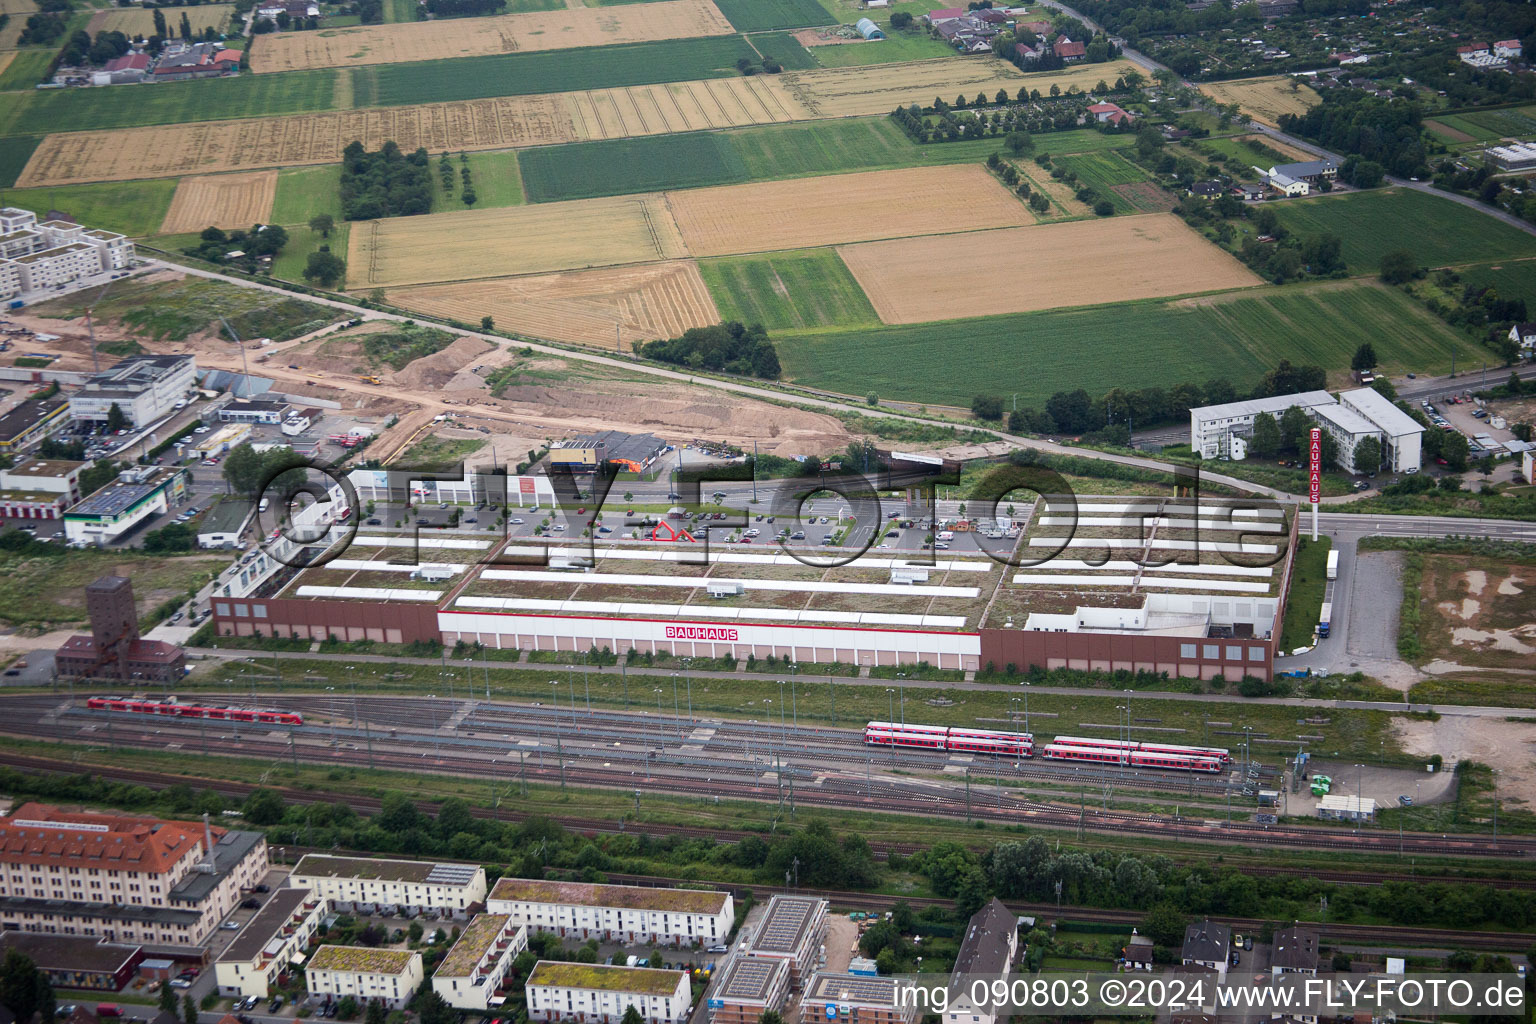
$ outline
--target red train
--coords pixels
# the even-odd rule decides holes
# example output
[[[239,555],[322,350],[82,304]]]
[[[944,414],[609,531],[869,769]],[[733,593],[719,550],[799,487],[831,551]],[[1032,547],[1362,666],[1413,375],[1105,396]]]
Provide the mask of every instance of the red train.
[[[1158,742],[1143,742],[1063,736],[1056,736],[1052,743],[1059,746],[1086,747],[1110,750],[1123,750],[1213,758],[1224,764],[1229,764],[1233,760],[1228,749],[1171,744]]]
[[[1123,743],[1115,747],[1096,747],[1052,742],[1044,746],[1040,752],[1045,759],[1112,765],[1123,767],[1150,768],[1215,774],[1223,771],[1223,762],[1215,756],[1130,749]]]
[[[872,721],[867,724],[864,736],[865,745],[893,746],[999,755],[1013,757],[1030,757],[1033,749],[1032,735],[1025,733],[915,725]]]
[[[162,701],[132,698],[92,697],[85,702],[89,709],[175,717],[183,717],[264,724],[303,725],[304,721],[302,714],[274,710],[210,705],[187,704],[176,701]]]

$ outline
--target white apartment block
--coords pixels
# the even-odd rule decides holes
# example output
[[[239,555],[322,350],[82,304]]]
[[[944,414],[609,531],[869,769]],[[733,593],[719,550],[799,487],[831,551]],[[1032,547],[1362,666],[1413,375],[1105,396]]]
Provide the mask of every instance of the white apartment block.
[[[1372,388],[1362,388],[1339,393],[1340,404],[1358,413],[1374,425],[1383,439],[1382,468],[1393,473],[1417,473],[1422,466],[1422,437],[1426,428],[1391,401]]]
[[[79,421],[106,422],[111,408],[115,404],[134,427],[145,427],[174,412],[176,402],[184,399],[197,385],[197,367],[193,357],[185,355],[140,355],[126,358],[111,367],[92,376],[69,400],[69,415]]]
[[[531,931],[545,931],[564,937],[674,946],[712,945],[724,942],[734,923],[734,902],[729,892],[501,878],[491,892],[486,907],[492,913],[507,914]]]
[[[350,910],[366,905],[404,910],[443,912],[455,916],[465,915],[470,907],[486,900],[487,884],[484,869],[477,865],[352,858],[311,854],[302,858],[292,871],[288,885],[312,889],[322,897]]]
[[[679,1024],[687,1018],[691,1001],[689,977],[686,972],[573,963],[540,961],[531,973],[525,988],[529,1018],[538,1021],[576,1020],[596,1024],[618,1024],[628,1007],[633,1006],[647,1024]]]
[[[500,1005],[505,995],[501,991],[515,958],[528,947],[527,929],[507,915],[486,913],[476,916],[440,963],[433,976],[433,988],[449,1005],[462,1010],[485,1011]]]
[[[265,999],[272,994],[278,975],[303,962],[311,941],[327,911],[327,903],[308,889],[279,888],[272,893],[267,902],[249,921],[215,963],[215,974],[219,995],[231,997],[253,996]]]
[[[402,1009],[424,981],[423,959],[419,952],[351,946],[325,945],[318,948],[310,959],[305,972],[306,987],[310,995],[326,997],[329,1002],[351,995],[363,1006],[376,998],[388,1009]]]
[[[241,889],[256,885],[267,872],[267,845],[261,834],[144,817],[71,811],[31,802],[0,821],[0,930],[98,937],[110,941],[192,946],[205,942],[241,898]]]
[[[18,294],[58,289],[78,279],[101,273],[128,269],[134,258],[134,244],[123,235],[86,227],[66,221],[52,220],[39,223],[31,211],[7,207],[0,210],[0,299],[10,298]]]
[[[1320,390],[1289,395],[1249,400],[1191,409],[1191,447],[1205,459],[1241,459],[1245,450],[1244,442],[1252,436],[1255,418],[1261,414],[1270,414],[1278,420],[1289,408],[1299,406],[1304,409],[1319,405],[1332,404],[1335,400],[1328,392]]]
[[[1338,466],[1350,474],[1357,472],[1355,460],[1355,448],[1362,441],[1370,437],[1380,442],[1381,434],[1371,422],[1352,409],[1338,404],[1314,406],[1305,411],[1336,442]]]

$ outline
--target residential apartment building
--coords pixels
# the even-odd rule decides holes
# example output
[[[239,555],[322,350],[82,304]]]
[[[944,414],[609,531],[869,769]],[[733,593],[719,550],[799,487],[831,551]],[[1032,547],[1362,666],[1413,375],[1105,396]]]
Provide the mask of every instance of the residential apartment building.
[[[1259,414],[1272,415],[1277,419],[1292,407],[1310,408],[1314,406],[1332,404],[1335,400],[1328,392],[1320,390],[1296,394],[1249,400],[1191,409],[1191,447],[1205,459],[1229,459],[1240,460],[1246,456],[1246,441],[1252,437],[1254,421]]]
[[[75,420],[105,423],[115,404],[133,427],[144,427],[172,413],[178,401],[184,400],[197,386],[195,359],[187,355],[141,355],[127,358],[91,377],[69,400],[69,413]]]
[[[1231,932],[1230,927],[1205,920],[1187,926],[1182,951],[1181,964],[1216,971],[1219,980],[1224,980],[1231,950]]]
[[[231,831],[206,825],[142,817],[71,811],[31,802],[0,822],[0,930],[92,936],[112,941],[196,946],[206,940],[238,902],[241,888],[255,885],[267,871],[267,845],[260,833]]]
[[[816,1020],[834,1024],[915,1024],[919,1009],[909,1000],[899,1000],[897,980],[891,977],[874,977],[844,973],[817,972],[808,980],[800,1004],[800,1019],[805,1022]]]
[[[1289,409],[1298,408],[1330,434],[1338,444],[1340,466],[1348,472],[1356,472],[1354,449],[1365,437],[1373,437],[1383,446],[1381,468],[1397,473],[1416,473],[1421,467],[1423,426],[1374,389],[1362,388],[1341,392],[1337,398],[1321,390],[1191,409],[1191,447],[1206,459],[1244,460],[1257,415],[1270,415],[1278,421]]]
[[[502,878],[492,890],[486,906],[490,912],[510,915],[533,931],[547,931],[563,937],[673,946],[710,945],[724,942],[734,923],[734,901],[728,892]]]
[[[529,1018],[538,1021],[575,1020],[595,1024],[617,1024],[632,1005],[647,1024],[681,1024],[687,1017],[691,1003],[689,976],[686,972],[562,962],[539,961],[530,975],[525,988]]]
[[[128,269],[134,260],[134,244],[123,235],[85,227],[69,221],[51,220],[39,223],[31,211],[8,207],[0,210],[0,300],[21,294],[54,290],[80,279],[102,273]]]
[[[972,1003],[973,981],[977,979],[991,980],[1009,975],[1018,951],[1018,918],[995,897],[969,919],[951,977],[948,1007],[944,1015],[945,1024],[996,1024],[998,1017],[995,1006]]]
[[[1381,468],[1392,473],[1417,473],[1422,466],[1422,438],[1426,427],[1371,387],[1340,392],[1339,399],[1341,405],[1361,415],[1378,430],[1383,446]]]
[[[730,959],[712,982],[707,994],[707,1010],[711,1024],[757,1024],[766,1011],[782,1011],[788,998],[790,985],[790,972],[788,959],[739,956]]]
[[[354,946],[324,945],[316,950],[306,966],[305,981],[309,995],[325,997],[330,1001],[351,995],[361,1004],[377,999],[388,1009],[402,1009],[413,996],[424,980],[423,958],[419,952]]]
[[[505,997],[504,985],[514,959],[528,947],[527,928],[514,921],[510,915],[485,913],[476,916],[440,963],[433,976],[433,989],[450,1005],[462,1010],[485,1011],[501,1004]]]
[[[1351,408],[1338,404],[1314,406],[1307,410],[1307,415],[1335,440],[1338,466],[1348,473],[1356,473],[1355,449],[1364,440],[1371,439],[1381,443],[1380,433],[1372,423]]]
[[[748,937],[746,955],[752,957],[784,959],[790,964],[790,986],[797,989],[824,960],[824,948],[828,902],[820,898],[779,894],[772,897],[765,912]]]
[[[67,507],[80,500],[79,476],[88,463],[60,460],[29,460],[13,468],[0,470],[0,517],[32,519],[58,519]]]
[[[484,869],[478,865],[353,858],[311,854],[302,858],[292,871],[288,884],[313,890],[345,911],[371,907],[421,912],[433,911],[464,917],[474,905],[485,901],[487,885]]]
[[[279,888],[270,895],[265,905],[251,918],[214,965],[216,982],[220,995],[232,997],[253,996],[266,999],[277,986],[280,975],[301,964],[327,910],[326,902],[309,889]]]
[[[1312,929],[1295,926],[1274,932],[1273,938],[1273,951],[1271,961],[1272,975],[1291,973],[1314,975],[1318,973],[1320,956],[1319,951],[1320,938],[1318,932]]]

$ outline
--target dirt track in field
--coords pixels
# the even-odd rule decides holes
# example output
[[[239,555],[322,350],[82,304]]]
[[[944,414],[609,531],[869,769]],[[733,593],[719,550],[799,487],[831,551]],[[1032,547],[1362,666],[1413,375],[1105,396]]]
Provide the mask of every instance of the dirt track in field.
[[[1110,296],[1119,301],[1258,285],[1264,283],[1224,251],[1206,241],[1171,214],[1153,214],[961,234],[876,242],[841,247],[838,251],[885,323],[904,324],[1095,304]],[[975,288],[978,280],[1012,282],[1008,287]]]
[[[660,0],[643,4],[514,13],[500,16],[274,33],[256,37],[251,58],[252,71],[262,73],[451,59],[472,56],[596,46],[731,34],[735,31],[711,0]]]
[[[186,177],[179,182],[160,230],[164,234],[197,232],[211,226],[222,228],[246,228],[269,221],[273,207],[278,175],[276,169],[249,173]]]
[[[721,318],[693,260],[642,265],[390,290],[387,294],[391,304],[472,323],[490,314],[498,328],[553,340],[610,347],[617,343],[627,352],[636,342],[678,336],[688,328],[717,324]]]

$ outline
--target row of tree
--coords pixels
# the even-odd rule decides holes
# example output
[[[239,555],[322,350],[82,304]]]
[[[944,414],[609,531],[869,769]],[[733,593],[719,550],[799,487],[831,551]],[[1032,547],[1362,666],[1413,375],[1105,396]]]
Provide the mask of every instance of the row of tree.
[[[767,379],[778,379],[782,371],[775,347],[761,323],[746,327],[736,320],[707,327],[687,329],[680,337],[637,344],[634,351],[643,357],[682,366]]]
[[[359,220],[429,213],[432,205],[432,178],[427,150],[420,148],[409,154],[403,153],[396,142],[389,140],[376,152],[368,152],[360,141],[352,141],[343,152],[340,195],[344,219]]]

